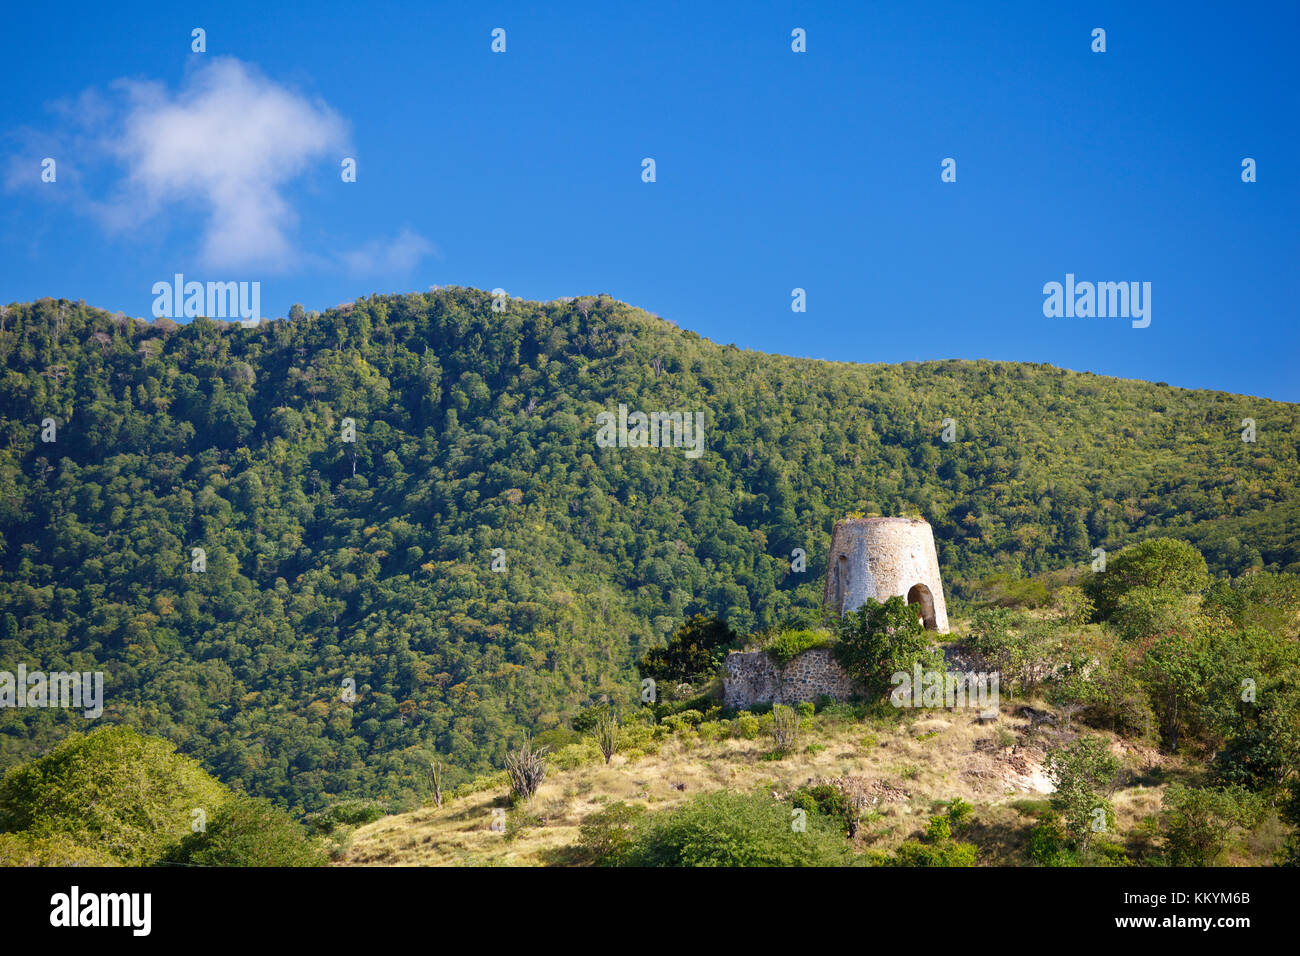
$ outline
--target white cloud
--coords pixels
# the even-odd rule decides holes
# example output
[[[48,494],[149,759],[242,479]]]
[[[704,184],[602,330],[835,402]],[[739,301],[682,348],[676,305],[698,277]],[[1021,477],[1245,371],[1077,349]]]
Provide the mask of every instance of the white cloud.
[[[405,228],[391,240],[372,240],[357,249],[341,253],[339,257],[346,268],[355,275],[387,275],[410,272],[422,258],[438,251],[430,241]]]
[[[292,265],[297,259],[290,235],[298,217],[283,196],[283,187],[315,159],[340,155],[346,144],[346,123],[324,103],[313,103],[264,77],[254,69],[232,58],[213,58],[190,74],[184,87],[173,96],[159,84],[121,81],[117,86],[126,93],[128,105],[116,134],[106,145],[124,164],[128,174],[118,194],[100,209],[107,223],[126,227],[173,204],[200,204],[206,212],[201,238],[201,257],[207,266],[222,267],[255,265],[276,270]]]
[[[31,188],[38,178],[41,156],[59,156],[59,190],[42,190],[43,198],[61,198],[90,213],[108,232],[126,237],[157,224],[190,226],[205,268],[249,268],[276,273],[294,266],[309,269],[346,269],[357,274],[389,274],[409,271],[425,256],[438,251],[429,241],[406,228],[393,238],[366,242],[354,250],[321,254],[296,248],[297,215],[286,193],[290,184],[318,163],[336,184],[342,157],[356,154],[349,146],[347,122],[325,103],[307,98],[267,78],[255,67],[232,58],[201,58],[174,92],[158,81],[118,80],[110,96],[91,89],[53,104],[54,129],[18,131],[26,145],[11,158],[6,179],[9,188]]]

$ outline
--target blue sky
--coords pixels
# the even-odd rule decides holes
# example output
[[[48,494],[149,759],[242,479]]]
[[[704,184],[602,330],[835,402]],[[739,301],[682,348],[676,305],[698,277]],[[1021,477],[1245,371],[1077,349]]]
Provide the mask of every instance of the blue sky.
[[[425,291],[432,284],[500,288],[530,300],[603,291],[726,344],[796,355],[867,362],[962,358],[1034,361],[1108,374],[1299,401],[1300,178],[1296,177],[1299,4],[1053,4],[575,4],[560,12],[500,4],[314,3],[288,13],[236,0],[215,5],[24,5],[10,9],[0,43],[6,90],[0,110],[0,302],[60,296],[147,317],[154,283],[181,271],[188,279],[261,281],[263,315],[284,315],[294,301],[317,310],[373,292]],[[1082,280],[1151,282],[1151,326],[1140,330],[1119,318],[1044,318],[1042,286],[1070,273]],[[341,182],[342,157],[357,158],[358,182]],[[939,181],[944,157],[957,159],[957,183]],[[807,313],[790,312],[793,288],[807,289]],[[1241,182],[1242,158],[1257,160],[1258,182]],[[40,182],[43,157],[58,162],[56,183]],[[807,30],[807,53],[790,51],[793,28]],[[191,53],[192,28],[205,29],[207,53]],[[490,52],[493,28],[506,29],[506,53]],[[641,182],[642,158],[656,160],[657,182]],[[1094,27],[1106,29],[1106,53],[1090,51]]]

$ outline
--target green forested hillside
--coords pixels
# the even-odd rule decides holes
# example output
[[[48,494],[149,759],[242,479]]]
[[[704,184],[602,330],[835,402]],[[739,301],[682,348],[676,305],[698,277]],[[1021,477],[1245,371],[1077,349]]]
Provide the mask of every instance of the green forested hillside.
[[[1195,542],[1217,574],[1256,566],[1300,572],[1300,407],[1255,398],[1114,379],[1038,365],[969,361],[860,365],[792,359],[720,346],[605,296],[547,303],[512,301],[498,314],[486,292],[451,288],[419,296],[379,296],[251,329],[209,321],[134,320],[58,299],[0,309],[0,667],[106,671],[105,719],[169,738],[227,784],[310,810],[341,796],[401,797],[424,790],[431,756],[450,764],[449,780],[499,764],[509,742],[562,721],[575,705],[601,692],[629,700],[637,688],[634,661],[693,612],[716,612],[740,632],[765,627],[818,602],[831,523],[849,511],[922,514],[933,524],[948,588],[959,600],[981,576],[1087,565],[1091,551],[1163,533]],[[634,410],[705,413],[706,452],[693,461],[679,449],[598,448],[596,415],[623,404]],[[60,710],[0,711],[0,760],[6,765],[49,748],[86,721]],[[806,549],[807,571],[791,573],[790,552]],[[1245,417],[1256,420],[1257,442],[1240,440]],[[54,419],[57,440],[42,442],[42,420]],[[193,548],[206,552],[206,571],[192,571]],[[955,419],[956,441],[940,439],[945,418]],[[491,571],[495,548],[504,549],[505,573]],[[356,442],[343,442],[345,417],[355,421]]]

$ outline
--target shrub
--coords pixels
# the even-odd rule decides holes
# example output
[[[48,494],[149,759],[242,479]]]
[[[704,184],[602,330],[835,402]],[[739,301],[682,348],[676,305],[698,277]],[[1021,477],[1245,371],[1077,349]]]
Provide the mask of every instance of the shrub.
[[[510,795],[512,800],[531,799],[539,788],[545,776],[545,748],[534,749],[527,736],[518,750],[507,754],[505,760],[505,768],[510,784]]]
[[[1090,860],[1102,866],[1132,866],[1133,862],[1124,846],[1099,837],[1092,845],[1090,851]]]
[[[743,710],[732,723],[733,735],[749,740],[757,739],[761,729],[761,723],[758,717]]]
[[[168,846],[189,832],[194,808],[211,814],[230,797],[230,792],[190,758],[179,755],[171,742],[141,735],[126,727],[105,727],[86,735],[74,734],[45,756],[10,769],[0,784],[0,828],[11,831],[24,830],[35,836],[68,835],[74,843],[112,856],[128,866],[153,863]]]
[[[613,712],[612,705],[603,702],[590,705],[582,709],[571,719],[572,730],[579,735],[589,733],[593,731],[597,723],[607,715]]]
[[[1210,583],[1206,562],[1198,550],[1186,542],[1168,538],[1155,538],[1125,548],[1109,559],[1106,570],[1093,575],[1084,585],[1089,597],[1095,602],[1097,616],[1108,621],[1117,609],[1120,598],[1134,589],[1141,588],[1165,590],[1184,595],[1198,594],[1206,590]]]
[[[679,714],[668,715],[663,720],[661,726],[673,735],[688,738],[694,735],[695,727],[690,720]]]
[[[974,808],[970,803],[959,797],[953,799],[948,806],[947,813],[953,832],[961,832],[968,824],[973,816]]]
[[[795,710],[789,706],[777,704],[772,709],[772,726],[771,730],[777,752],[781,754],[787,754],[792,752],[796,746],[799,734],[799,717]]]
[[[1050,749],[1046,754],[1045,767],[1056,788],[1050,799],[1051,806],[1062,815],[1065,828],[1082,852],[1086,853],[1089,843],[1098,831],[1094,825],[1103,819],[1097,812],[1104,813],[1105,828],[1112,826],[1114,812],[1108,801],[1117,784],[1123,764],[1111,753],[1107,739],[1097,736],[1079,738],[1069,745]]]
[[[858,862],[835,825],[820,814],[806,814],[804,832],[795,831],[790,807],[764,794],[737,794],[725,790],[694,797],[680,807],[648,816],[637,826],[629,848],[619,861],[626,866],[841,866]]]
[[[704,717],[703,713],[697,709],[688,708],[679,712],[675,715],[678,719],[688,726],[693,727],[697,726],[703,721]]]
[[[633,834],[635,826],[646,813],[646,808],[638,804],[629,804],[619,801],[588,815],[580,825],[577,846],[579,861],[592,865],[617,865],[633,845]]]
[[[506,817],[504,836],[507,841],[513,841],[530,829],[542,825],[542,816],[532,809],[531,805],[521,803],[511,808]]]
[[[656,732],[659,728],[656,724],[646,722],[645,718],[649,716],[649,712],[643,710],[635,712],[623,722],[620,728],[620,748],[625,752],[630,748],[641,748],[652,747]]]
[[[838,620],[839,639],[835,647],[835,656],[851,677],[860,684],[870,696],[883,697],[892,686],[892,675],[898,672],[912,672],[915,663],[925,668],[937,668],[942,658],[933,646],[914,609],[906,605],[902,597],[894,596],[882,604],[873,599]]]
[[[572,770],[602,758],[594,739],[586,738],[577,743],[568,745],[552,752],[547,752],[546,759],[553,768],[562,771]]]
[[[98,849],[80,845],[67,833],[41,835],[19,832],[15,833],[0,833],[0,867],[120,866],[120,862],[110,854]]]
[[[1215,864],[1223,853],[1229,833],[1236,827],[1252,826],[1263,810],[1263,802],[1240,786],[1217,789],[1190,788],[1174,782],[1167,788],[1162,801],[1161,824],[1170,863],[1176,866],[1210,866]]]
[[[922,841],[909,840],[900,845],[893,861],[894,865],[905,866],[920,866],[967,867],[975,865],[978,853],[974,844],[957,841],[952,834],[963,827],[971,815],[972,807],[964,801],[956,798],[947,808],[945,812],[931,817]]]
[[[1011,695],[1032,693],[1040,681],[1052,671],[1059,658],[1062,644],[1060,631],[1055,627],[1006,609],[988,609],[977,612],[972,619],[971,632],[965,643],[968,648],[985,659],[991,668],[1000,674],[1000,691]]]
[[[534,744],[539,747],[544,746],[550,751],[554,751],[582,741],[584,734],[564,727],[556,727],[537,733],[534,737]],[[610,713],[606,708],[603,713]]]
[[[1027,854],[1031,860],[1039,865],[1053,867],[1069,866],[1075,864],[1075,856],[1069,845],[1069,838],[1056,815],[1050,815],[1037,823],[1031,830],[1027,845]]]
[[[1018,607],[1035,608],[1043,606],[1048,601],[1050,592],[1047,583],[1039,579],[1016,577],[1008,573],[1002,572],[985,577],[979,581],[978,588],[981,593],[981,603],[997,607]]]
[[[682,682],[693,683],[712,677],[718,670],[729,649],[737,643],[738,637],[723,621],[698,614],[682,624],[674,633],[665,647],[651,649],[637,662],[641,677],[649,677],[659,682]]]
[[[777,635],[765,649],[767,653],[779,667],[784,667],[800,654],[807,650],[828,645],[834,641],[830,633],[808,629],[785,631]]]
[[[1095,605],[1082,588],[1070,585],[1061,587],[1054,595],[1052,604],[1058,615],[1059,619],[1062,623],[1073,625],[1083,624],[1091,620],[1095,613]]]
[[[679,714],[687,714],[687,719],[697,722],[702,719],[705,711],[721,711],[714,704],[711,695],[707,692],[703,694],[696,694],[677,700],[662,699],[655,705],[651,711],[656,718],[661,720],[667,716]]]
[[[792,805],[809,813],[816,812],[834,821],[843,828],[842,832],[851,837],[857,834],[862,805],[865,801],[860,791],[856,793],[857,800],[850,796],[842,785],[835,783],[823,783],[798,789],[790,797]]]
[[[701,740],[708,742],[713,742],[720,738],[727,731],[727,726],[725,722],[719,721],[707,721],[702,723],[696,728]]]
[[[324,865],[324,854],[309,841],[302,827],[265,799],[240,794],[221,806],[207,822],[205,832],[191,833],[164,856],[164,862],[213,867],[303,867]]]
[[[330,834],[342,826],[361,826],[374,821],[385,815],[385,809],[380,803],[358,800],[344,802],[332,805],[322,810],[308,815],[305,822],[311,832],[319,834]]]
[[[1207,607],[1224,610],[1236,627],[1260,626],[1274,633],[1294,633],[1297,615],[1300,611],[1300,575],[1252,570],[1229,582],[1218,582],[1209,591],[1206,600]]]
[[[1104,728],[1129,738],[1145,739],[1152,734],[1156,723],[1155,714],[1148,694],[1137,674],[1138,665],[1121,651],[1117,651],[1098,666],[1088,676],[1091,688],[1083,718],[1091,725]]]

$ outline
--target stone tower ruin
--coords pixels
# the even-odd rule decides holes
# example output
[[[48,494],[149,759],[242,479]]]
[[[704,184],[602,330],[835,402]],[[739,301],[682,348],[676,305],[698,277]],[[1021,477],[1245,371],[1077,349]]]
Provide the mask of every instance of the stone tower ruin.
[[[926,521],[897,517],[845,518],[834,525],[828,563],[825,603],[842,615],[863,605],[870,597],[882,602],[895,595],[904,597],[909,605],[918,605],[918,613],[927,629],[947,633],[949,627],[935,544],[931,527]]]

